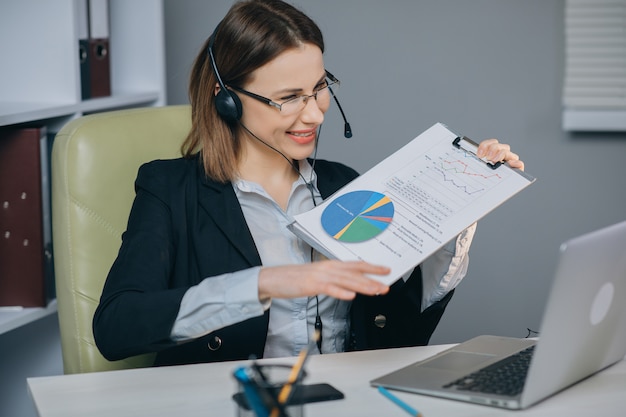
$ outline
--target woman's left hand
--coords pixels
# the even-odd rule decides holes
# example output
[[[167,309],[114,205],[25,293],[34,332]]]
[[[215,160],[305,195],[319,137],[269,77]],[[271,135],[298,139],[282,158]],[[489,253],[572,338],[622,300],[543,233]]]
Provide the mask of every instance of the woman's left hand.
[[[524,162],[520,160],[519,156],[515,153],[511,152],[509,144],[498,143],[500,142],[496,139],[486,139],[479,144],[477,152],[477,156],[480,158],[485,158],[493,163],[502,161],[508,163],[513,168],[517,168],[523,171],[524,169]]]

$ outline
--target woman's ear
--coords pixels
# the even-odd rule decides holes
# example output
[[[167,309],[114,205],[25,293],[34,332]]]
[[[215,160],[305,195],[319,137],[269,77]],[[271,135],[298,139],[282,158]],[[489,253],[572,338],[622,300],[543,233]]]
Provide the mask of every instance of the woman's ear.
[[[219,84],[220,83],[216,83],[214,91],[214,96],[217,96],[221,89],[221,88]]]

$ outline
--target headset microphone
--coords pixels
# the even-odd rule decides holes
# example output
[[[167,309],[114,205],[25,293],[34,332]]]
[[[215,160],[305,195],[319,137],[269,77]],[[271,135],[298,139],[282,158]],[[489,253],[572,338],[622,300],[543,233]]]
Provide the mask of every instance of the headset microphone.
[[[330,87],[329,88],[329,89],[337,105],[342,117],[344,121],[344,137],[347,138],[351,138],[352,136],[352,132],[351,127],[340,104],[338,99]]]

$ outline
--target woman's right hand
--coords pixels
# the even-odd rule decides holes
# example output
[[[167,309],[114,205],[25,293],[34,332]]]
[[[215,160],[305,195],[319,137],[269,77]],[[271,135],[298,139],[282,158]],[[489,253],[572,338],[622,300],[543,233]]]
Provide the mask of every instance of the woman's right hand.
[[[378,295],[388,293],[388,286],[367,276],[368,275],[386,275],[390,273],[390,268],[372,264],[362,261],[352,261],[348,262],[333,260],[325,260],[301,265],[291,265],[272,267],[262,267],[259,276],[259,300],[265,300],[271,298],[293,298],[311,296],[322,294],[344,300],[352,300],[358,293],[368,295]]]

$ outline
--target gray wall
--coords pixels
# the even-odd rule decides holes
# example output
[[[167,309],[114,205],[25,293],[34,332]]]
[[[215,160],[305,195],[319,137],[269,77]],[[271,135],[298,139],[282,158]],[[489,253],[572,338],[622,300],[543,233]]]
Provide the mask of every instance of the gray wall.
[[[538,330],[560,242],[573,236],[626,219],[626,188],[623,184],[623,162],[626,155],[626,133],[572,135],[561,130],[560,96],[563,70],[563,0],[441,0],[424,1],[402,0],[387,1],[361,0],[294,0],[322,27],[327,45],[326,65],[342,82],[339,96],[355,132],[352,140],[343,139],[339,113],[333,108],[327,115],[320,146],[320,156],[342,161],[363,172],[437,121],[478,141],[492,136],[511,144],[526,162],[527,171],[538,178],[537,182],[481,221],[472,249],[469,273],[456,294],[433,339],[434,343],[455,342],[483,333],[525,337],[527,328]],[[169,104],[187,103],[186,87],[190,65],[199,47],[231,5],[230,1],[165,0],[168,92]]]

